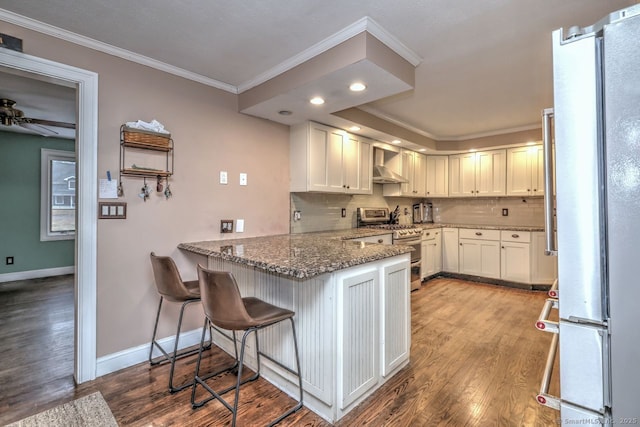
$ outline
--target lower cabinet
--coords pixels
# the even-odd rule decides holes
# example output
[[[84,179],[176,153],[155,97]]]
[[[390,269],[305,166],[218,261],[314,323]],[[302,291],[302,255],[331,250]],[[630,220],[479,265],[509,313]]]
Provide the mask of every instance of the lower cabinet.
[[[340,311],[344,314],[341,322],[342,338],[342,376],[340,408],[344,409],[371,388],[377,384],[380,376],[378,355],[379,337],[378,328],[379,282],[378,271],[373,270],[368,272],[349,277],[343,278],[340,284],[342,299],[342,306]]]
[[[530,254],[530,232],[502,231],[501,234],[501,279],[510,281],[528,283],[531,281]]]
[[[475,275],[492,278],[500,278],[500,239],[499,231],[493,230],[461,229],[459,232],[459,272],[463,274]]]
[[[338,365],[339,384],[337,398],[340,411],[348,410],[379,386],[389,377],[408,362],[411,342],[410,319],[410,263],[409,256],[399,258],[385,260],[371,267],[356,268],[352,272],[338,275],[338,320],[337,329],[339,338]]]
[[[441,239],[442,237],[442,271],[457,273],[459,272],[459,230],[456,228],[442,228]]]
[[[442,258],[441,229],[430,229],[425,231],[421,247],[422,258],[421,261],[421,279],[433,275],[442,271]]]
[[[532,232],[531,253],[531,282],[537,284],[553,284],[554,280],[558,277],[557,262],[557,256],[545,256],[546,242],[545,232]]]

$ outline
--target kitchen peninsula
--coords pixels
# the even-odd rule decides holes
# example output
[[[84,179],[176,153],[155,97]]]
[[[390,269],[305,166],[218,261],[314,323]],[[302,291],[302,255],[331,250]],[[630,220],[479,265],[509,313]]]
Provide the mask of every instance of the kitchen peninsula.
[[[410,327],[410,247],[386,245],[353,241],[348,239],[380,235],[381,231],[360,229],[348,232],[306,233],[227,240],[181,243],[178,247],[209,269],[230,271],[235,275],[242,296],[253,296],[294,311],[300,352],[305,405],[329,421],[335,422],[352,409],[408,363],[411,340]],[[276,325],[260,334],[261,350],[290,366],[295,366],[290,329]],[[261,375],[292,396],[295,392],[295,379],[286,371],[263,359]],[[233,355],[232,343],[214,334],[214,342]],[[255,369],[255,350],[251,346],[245,362]]]

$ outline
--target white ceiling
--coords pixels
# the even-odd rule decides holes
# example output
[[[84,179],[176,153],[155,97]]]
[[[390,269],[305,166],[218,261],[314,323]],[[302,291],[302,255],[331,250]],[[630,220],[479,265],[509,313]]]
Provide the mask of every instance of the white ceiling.
[[[12,22],[25,17],[135,53],[185,71],[185,75],[223,89],[241,93],[274,76],[320,43],[332,39],[364,17],[368,17],[398,42],[422,59],[415,71],[415,89],[362,105],[362,109],[420,134],[439,140],[457,140],[539,127],[541,109],[552,106],[551,31],[561,27],[590,25],[609,13],[636,3],[630,0],[300,0],[286,2],[281,0],[227,1],[219,0],[143,0],[132,2],[128,0],[0,0],[0,18]],[[28,99],[15,94],[14,98],[25,111]],[[0,77],[0,98],[7,88]]]

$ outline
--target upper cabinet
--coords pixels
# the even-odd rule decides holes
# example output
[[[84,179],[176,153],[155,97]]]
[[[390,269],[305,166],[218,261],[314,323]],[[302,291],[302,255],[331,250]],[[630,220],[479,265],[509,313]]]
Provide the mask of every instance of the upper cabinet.
[[[449,197],[449,177],[448,173],[449,163],[449,156],[426,156],[426,197]]]
[[[383,188],[383,196],[426,197],[426,156],[420,153],[410,150],[402,149],[400,154],[401,162],[401,175],[409,181],[407,183],[399,184],[385,184]]]
[[[355,194],[372,194],[372,176],[373,152],[371,142],[364,138],[350,134],[342,130],[311,122],[292,126],[290,133],[290,192],[325,192]]]
[[[489,151],[459,154],[449,156],[449,195],[453,197],[502,196],[506,194],[505,178],[506,172],[506,150],[493,150]]]
[[[543,149],[542,145],[520,147],[507,149],[507,195],[512,196],[544,196],[544,174]]]

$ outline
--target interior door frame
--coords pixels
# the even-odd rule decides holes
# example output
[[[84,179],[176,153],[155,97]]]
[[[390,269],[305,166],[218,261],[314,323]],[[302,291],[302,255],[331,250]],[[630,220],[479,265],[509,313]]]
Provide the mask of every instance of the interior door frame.
[[[96,345],[97,323],[96,311],[97,303],[97,192],[95,187],[97,180],[97,137],[98,115],[98,73],[6,49],[0,49],[0,67],[38,76],[56,84],[76,88],[77,109],[76,144],[76,158],[78,163],[77,198],[77,220],[75,246],[75,321],[74,376],[77,384],[96,379],[97,353]]]

